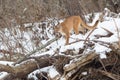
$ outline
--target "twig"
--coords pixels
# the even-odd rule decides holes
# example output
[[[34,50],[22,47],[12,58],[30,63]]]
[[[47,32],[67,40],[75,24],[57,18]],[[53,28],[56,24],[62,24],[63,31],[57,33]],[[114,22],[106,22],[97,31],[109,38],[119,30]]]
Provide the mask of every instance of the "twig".
[[[93,29],[86,38],[84,42],[85,45],[86,41],[88,41],[89,36],[92,34],[95,29]]]
[[[88,41],[99,42],[105,44],[111,45],[111,43],[103,41],[97,40],[91,40],[79,39],[79,40],[69,43],[70,44],[71,44],[82,41]]]
[[[18,64],[23,61],[31,55],[42,49],[43,49],[49,45],[53,42],[57,40],[59,38],[55,38],[49,41],[44,45],[40,47],[39,47],[35,50],[32,51],[28,54],[14,63],[14,65]]]
[[[40,71],[41,76],[43,76],[46,80],[50,80],[41,72]]]
[[[77,72],[73,78],[70,80],[76,80],[77,77],[81,75],[82,75],[80,69],[79,72]]]
[[[7,54],[20,54],[22,53],[12,52],[2,49],[0,49],[0,53]]]
[[[109,33],[109,34],[113,35],[113,33],[107,29],[103,27],[100,27],[103,29]]]
[[[105,71],[107,71],[101,59],[99,59],[99,60],[103,67]]]
[[[113,33],[107,29],[103,27],[100,27],[103,29],[107,32],[109,33],[105,35],[106,34],[102,35],[99,34],[93,35],[98,38],[103,37],[109,37],[113,35]]]
[[[89,63],[95,59],[97,56],[98,58],[98,54],[97,54],[94,52],[88,52],[90,53],[83,55],[85,56],[81,56],[81,57],[76,60],[78,61],[74,61],[69,64],[66,65],[68,66],[64,66],[64,69],[63,67],[64,71],[66,71],[67,72],[73,70],[79,66],[80,67],[81,67]]]
[[[108,77],[114,80],[120,80],[120,76],[112,73],[101,70],[98,70],[99,72]]]

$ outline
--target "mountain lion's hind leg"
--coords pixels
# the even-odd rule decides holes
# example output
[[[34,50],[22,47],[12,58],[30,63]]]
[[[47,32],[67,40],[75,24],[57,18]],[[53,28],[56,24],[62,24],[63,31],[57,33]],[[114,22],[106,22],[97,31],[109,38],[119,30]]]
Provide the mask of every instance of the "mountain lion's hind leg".
[[[75,22],[73,26],[74,31],[77,36],[79,33],[79,26],[80,26],[79,22]]]

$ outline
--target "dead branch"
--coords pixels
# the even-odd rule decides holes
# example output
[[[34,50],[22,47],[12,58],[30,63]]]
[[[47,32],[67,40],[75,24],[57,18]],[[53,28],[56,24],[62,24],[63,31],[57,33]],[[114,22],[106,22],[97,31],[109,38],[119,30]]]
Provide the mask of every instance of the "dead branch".
[[[67,80],[75,73],[82,67],[94,60],[97,56],[98,57],[99,56],[95,53],[93,52],[89,52],[91,53],[86,54],[81,57],[80,57],[76,60],[74,61],[73,59],[73,62],[69,63],[71,64],[68,64],[65,66],[63,68],[65,72],[64,71],[63,78],[66,80]]]
[[[120,80],[120,76],[112,73],[101,70],[99,70],[99,72],[108,77],[114,80]]]
[[[109,33],[105,35],[95,34],[97,35],[93,35],[98,38],[103,37],[109,37],[113,35],[113,33],[107,29],[102,27],[102,29],[103,29],[107,32]]]
[[[59,38],[55,38],[49,41],[44,45],[40,47],[33,51],[32,51],[28,54],[14,63],[14,65],[18,64],[23,61],[31,55],[42,49],[43,49],[49,45],[53,42],[57,40]]]
[[[84,55],[79,58],[75,61],[74,61],[66,66],[64,67],[64,71],[66,71],[67,72],[72,70],[78,67],[81,67],[89,63],[93,60],[98,56],[95,52],[91,52],[89,53]]]
[[[107,71],[104,64],[100,58],[99,61],[102,65],[104,70]]]
[[[104,44],[111,45],[111,43],[103,41],[97,40],[89,40],[79,39],[79,40],[69,43],[70,44],[71,44],[82,41],[89,41],[92,42],[90,41],[102,43]]]
[[[113,33],[107,29],[103,27],[101,28],[103,29],[110,34],[113,35]]]
[[[89,36],[93,33],[95,29],[93,29],[86,38],[84,42],[85,45],[86,41],[88,41]]]
[[[37,60],[39,60],[39,63],[35,63],[37,62],[34,60],[29,60],[17,66],[12,66],[0,64],[0,71],[3,71],[8,72],[15,75],[13,76],[15,77],[21,78],[22,77],[23,78],[24,77],[33,71],[38,68],[37,64],[39,64],[39,69],[40,68],[51,65],[51,63],[49,63],[49,58],[50,60],[49,56],[48,59],[44,58],[45,59],[41,58]],[[43,61],[44,61],[44,62],[43,63]],[[31,64],[32,64],[32,65],[31,66]]]
[[[37,57],[30,59],[26,61],[23,61],[25,62],[15,66],[6,65],[2,64],[0,64],[0,71],[4,71],[9,73],[11,74],[6,76],[8,76],[12,79],[10,80],[13,80],[13,78],[20,78],[20,79],[25,77],[30,73],[39,68],[41,68],[49,66],[54,64],[56,60],[56,59],[60,59],[57,57],[62,57],[69,60],[69,57],[59,55],[57,56],[51,56],[53,57],[46,55],[48,56],[44,55],[43,57]],[[7,78],[7,77],[3,79],[5,80],[9,79]]]
[[[74,69],[70,71],[67,73],[65,72],[62,77],[63,78],[65,79],[63,80],[69,80],[70,77],[79,70],[78,68],[76,69]]]

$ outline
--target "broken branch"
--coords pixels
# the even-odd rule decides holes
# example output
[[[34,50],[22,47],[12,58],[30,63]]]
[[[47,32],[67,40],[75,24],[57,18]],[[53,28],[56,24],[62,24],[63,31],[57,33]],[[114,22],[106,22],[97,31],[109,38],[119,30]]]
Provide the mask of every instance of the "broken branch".
[[[37,52],[38,51],[43,49],[49,45],[53,42],[57,40],[59,38],[55,38],[49,41],[44,45],[40,47],[35,50],[32,51],[28,54],[14,63],[14,65],[18,64],[23,61],[31,55]]]

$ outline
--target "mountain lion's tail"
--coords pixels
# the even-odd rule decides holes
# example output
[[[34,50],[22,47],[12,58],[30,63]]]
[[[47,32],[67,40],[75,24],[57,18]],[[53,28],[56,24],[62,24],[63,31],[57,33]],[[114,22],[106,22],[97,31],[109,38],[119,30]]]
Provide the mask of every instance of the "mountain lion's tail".
[[[97,26],[99,22],[99,20],[97,20],[93,26],[91,26],[87,25],[83,20],[82,22],[82,26],[89,30],[91,30],[97,27]]]

